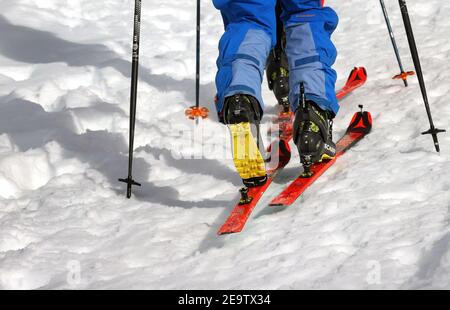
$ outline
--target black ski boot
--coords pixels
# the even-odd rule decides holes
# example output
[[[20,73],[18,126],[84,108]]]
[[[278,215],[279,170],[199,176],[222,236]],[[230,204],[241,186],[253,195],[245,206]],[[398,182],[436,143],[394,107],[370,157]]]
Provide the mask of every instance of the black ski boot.
[[[290,112],[290,106],[288,97],[289,95],[289,66],[287,57],[285,52],[286,42],[286,35],[281,18],[282,12],[282,8],[281,1],[277,1],[276,6],[276,16],[277,24],[276,28],[277,32],[277,43],[273,50],[270,53],[266,63],[266,70],[269,89],[273,91],[278,102],[283,108],[284,112]]]
[[[264,159],[259,148],[259,127],[262,113],[258,101],[253,97],[249,95],[238,94],[229,97],[225,99],[224,110],[224,122],[229,126],[232,138],[233,159],[235,166],[243,181],[245,187],[255,187],[264,185],[267,180],[267,176]]]
[[[294,124],[294,141],[297,146],[304,169],[303,177],[307,178],[312,176],[311,167],[314,163],[321,162],[325,160],[333,159],[336,155],[336,146],[332,139],[332,123],[333,114],[328,111],[324,111],[316,104],[312,101],[307,101],[304,94],[304,88],[302,84],[301,98],[300,101],[300,106],[296,112]]]
[[[273,49],[268,58],[266,66],[266,71],[269,89],[272,90],[279,104],[283,106],[284,112],[289,112],[290,108],[289,99],[289,67],[287,57],[284,51],[281,49]]]

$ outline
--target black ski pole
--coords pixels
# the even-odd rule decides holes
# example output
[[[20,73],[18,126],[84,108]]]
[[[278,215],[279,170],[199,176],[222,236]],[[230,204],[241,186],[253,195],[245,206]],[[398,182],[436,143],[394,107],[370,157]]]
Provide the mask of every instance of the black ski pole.
[[[401,59],[399,51],[391,24],[389,17],[388,12],[385,5],[384,0],[380,0],[380,2],[386,23],[391,40],[400,70],[400,74],[395,76],[394,79],[402,79],[404,82],[406,88],[408,86],[407,77],[416,74],[412,71],[405,72]]]
[[[439,133],[445,132],[445,130],[435,128],[433,121],[428,99],[425,83],[422,70],[417,48],[414,36],[410,19],[407,7],[405,0],[399,0],[399,3],[406,32],[412,56],[417,74],[422,94],[430,125],[430,129],[427,131],[422,133],[423,135],[427,134],[431,134],[433,138],[434,144],[437,152],[440,152],[440,148],[438,138]]]
[[[142,0],[135,0],[134,27],[133,39],[132,56],[132,66],[131,83],[130,106],[130,117],[129,140],[129,152],[128,175],[127,179],[119,179],[119,181],[127,184],[127,198],[131,198],[133,185],[140,186],[142,185],[133,180],[132,174],[133,162],[134,141],[135,127],[136,114],[137,96],[138,80],[139,58],[140,36],[141,12]]]
[[[201,53],[200,55],[201,45],[201,7],[200,0],[197,0],[197,7],[196,28],[196,108],[199,108],[200,104],[199,98],[200,94],[200,61]]]
[[[195,119],[197,123],[200,117],[204,119],[208,117],[209,113],[208,109],[204,107],[200,107],[200,68],[201,58],[200,60],[201,52],[201,4],[200,0],[197,0],[197,7],[196,30],[196,102],[195,106],[193,106],[186,110],[185,114],[191,119]]]

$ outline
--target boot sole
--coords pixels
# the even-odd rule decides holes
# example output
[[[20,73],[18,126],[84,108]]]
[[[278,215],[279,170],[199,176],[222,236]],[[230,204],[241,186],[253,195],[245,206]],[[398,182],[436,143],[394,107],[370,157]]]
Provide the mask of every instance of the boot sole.
[[[233,159],[237,171],[243,180],[255,178],[262,178],[266,176],[266,170],[265,163],[257,144],[256,140],[253,135],[251,129],[251,125],[248,121],[243,123],[229,125],[230,132],[232,137]]]

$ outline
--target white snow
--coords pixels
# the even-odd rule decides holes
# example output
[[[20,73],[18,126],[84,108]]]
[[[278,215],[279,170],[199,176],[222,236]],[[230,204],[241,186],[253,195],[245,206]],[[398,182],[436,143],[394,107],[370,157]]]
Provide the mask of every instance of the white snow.
[[[112,288],[199,289],[402,288],[450,288],[450,134],[440,135],[442,154],[434,152],[431,138],[420,134],[429,128],[416,77],[410,78],[411,88],[405,89],[401,82],[390,80],[398,69],[378,3],[352,0],[332,2],[342,21],[334,38],[340,53],[336,65],[341,86],[352,66],[365,66],[369,74],[368,84],[345,100],[336,122],[336,136],[342,135],[353,112],[361,102],[374,115],[374,129],[371,135],[338,161],[293,207],[283,210],[269,210],[266,205],[299,171],[297,155],[268,191],[241,234],[218,238],[215,233],[231,211],[240,183],[230,158],[230,144],[226,129],[217,122],[213,107],[215,64],[218,41],[223,30],[221,17],[208,0],[202,0],[202,103],[212,111],[210,118],[196,126],[184,116],[184,109],[194,103],[195,49],[195,1],[144,1],[138,112],[137,116],[135,178],[142,183],[131,200],[124,199],[124,186],[116,180],[126,175],[129,103],[130,53],[133,1],[113,0],[103,2],[83,0],[0,0],[2,11],[0,15],[0,289],[107,289]],[[437,127],[450,129],[450,71],[447,64],[450,54],[450,2],[430,0],[422,3],[408,2],[427,82],[432,110]],[[387,3],[406,69],[413,69],[397,3],[393,1]],[[275,99],[264,85],[264,96],[267,102],[266,123],[274,113]]]

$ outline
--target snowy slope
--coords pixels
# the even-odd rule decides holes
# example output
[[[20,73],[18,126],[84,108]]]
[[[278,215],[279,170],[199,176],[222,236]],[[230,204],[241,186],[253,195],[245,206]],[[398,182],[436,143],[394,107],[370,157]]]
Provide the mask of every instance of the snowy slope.
[[[298,173],[297,156],[266,194],[242,234],[217,238],[215,233],[230,211],[240,185],[231,161],[227,132],[214,115],[197,128],[184,117],[184,109],[194,103],[195,37],[195,1],[144,1],[136,153],[135,178],[143,183],[132,200],[125,200],[123,186],[116,179],[126,176],[130,55],[133,0],[112,0],[103,2],[83,0],[0,0],[2,11],[0,15],[0,289],[69,288],[142,288],[163,289],[250,288],[267,289],[334,288],[450,288],[450,135],[440,135],[442,155],[434,153],[431,138],[419,133],[429,128],[416,79],[412,77],[409,89],[390,79],[398,70],[377,1],[334,1],[333,5],[340,15],[341,24],[334,38],[340,53],[336,66],[341,86],[352,66],[365,66],[370,74],[368,84],[343,102],[335,127],[337,136],[341,135],[357,105],[362,103],[374,114],[374,132],[338,162],[292,208],[272,213],[265,207],[271,197]],[[450,54],[450,2],[430,0],[409,3],[437,127],[450,129],[450,71],[447,64]],[[213,110],[216,46],[222,32],[221,18],[209,0],[203,0],[202,81],[202,103]],[[407,70],[412,68],[397,2],[387,2]],[[275,100],[265,86],[268,121],[274,112]]]

